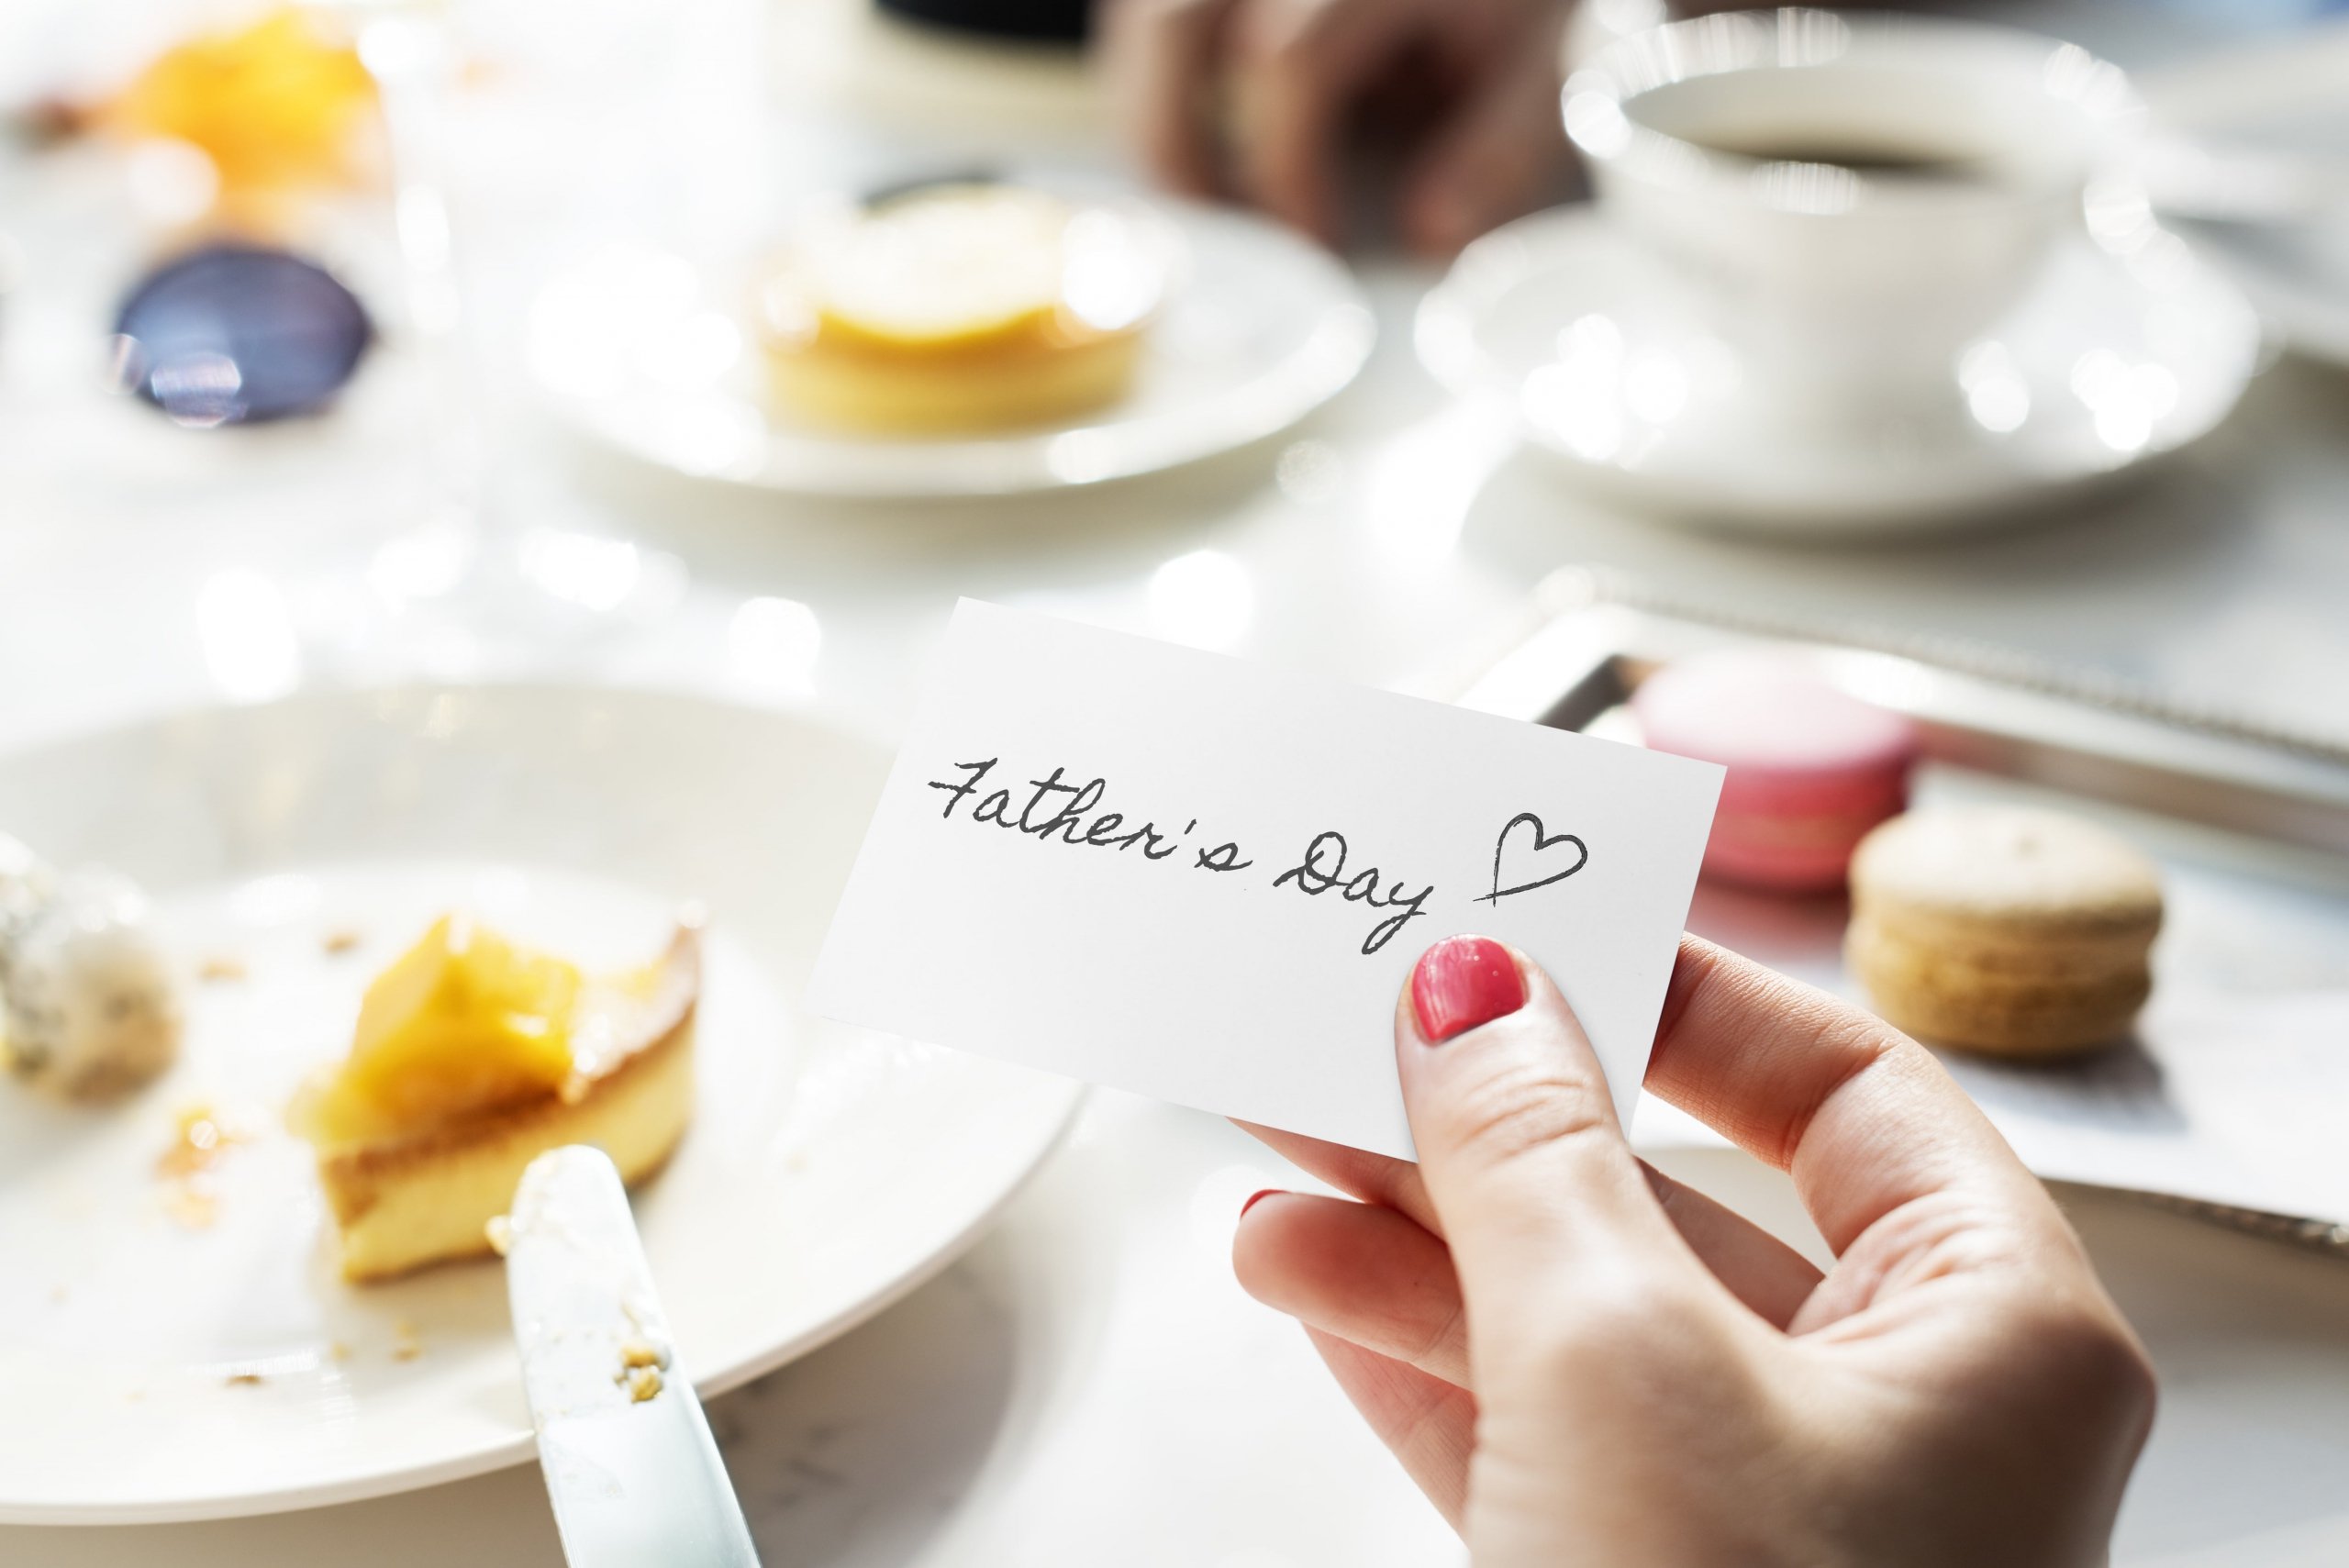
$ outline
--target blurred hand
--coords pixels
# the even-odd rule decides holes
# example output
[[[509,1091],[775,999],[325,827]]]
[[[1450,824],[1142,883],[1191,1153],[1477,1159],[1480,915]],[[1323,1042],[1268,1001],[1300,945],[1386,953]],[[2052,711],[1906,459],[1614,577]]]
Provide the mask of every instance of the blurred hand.
[[[1827,1274],[1733,1213],[1642,1165],[1627,1146],[1595,1057],[1555,986],[1523,957],[1482,939],[1458,938],[1430,950],[1395,1018],[1399,1072],[1421,1162],[1415,1165],[1264,1129],[1263,1140],[1361,1201],[1278,1193],[1251,1201],[1234,1240],[1239,1279],[1259,1299],[1297,1317],[1356,1406],[1487,1568],[1520,1564],[2067,1565],[2102,1562],[2122,1486],[2150,1426],[2154,1390],[2148,1362],[2047,1194],[1927,1052],[1864,1012],[1690,938],[1683,943],[1646,1084],[1790,1174],[1837,1261]]]
[[[1131,141],[1157,178],[1186,195],[1246,198],[1329,243],[1339,240],[1347,155],[1365,139],[1390,143],[1400,161],[1394,220],[1406,241],[1423,251],[1446,255],[1489,228],[1555,199],[1570,159],[1559,112],[1561,40],[1569,0],[1102,0],[1102,56],[1114,104]]]

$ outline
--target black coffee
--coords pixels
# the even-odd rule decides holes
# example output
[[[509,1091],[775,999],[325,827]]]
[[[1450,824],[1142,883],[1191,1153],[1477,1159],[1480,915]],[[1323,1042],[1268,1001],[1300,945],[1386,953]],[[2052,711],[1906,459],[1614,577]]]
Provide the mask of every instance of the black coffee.
[[[1823,164],[1844,168],[1864,175],[1941,181],[1980,181],[1992,176],[1987,158],[1954,150],[1927,150],[1873,143],[1855,138],[1739,137],[1716,135],[1689,139],[1709,149],[1760,161]]]

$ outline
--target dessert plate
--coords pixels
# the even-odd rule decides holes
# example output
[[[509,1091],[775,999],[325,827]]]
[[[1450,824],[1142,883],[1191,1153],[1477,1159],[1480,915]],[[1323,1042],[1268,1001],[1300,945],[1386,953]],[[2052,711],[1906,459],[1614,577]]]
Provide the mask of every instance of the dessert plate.
[[[2120,474],[2207,434],[2234,406],[2256,365],[2260,324],[2236,288],[2158,230],[2138,253],[2112,254],[2083,239],[2061,247],[2015,308],[1956,359],[1946,384],[1898,401],[1870,400],[1833,408],[1798,406],[1768,366],[1743,361],[1659,273],[1656,262],[1586,207],[1534,214],[1475,241],[1420,306],[1416,340],[1423,362],[1453,391],[1506,403],[1529,439],[1562,459],[1589,486],[1636,506],[1759,530],[1854,537],[1999,519],[2015,504]]]
[[[1136,389],[1120,402],[1072,424],[964,439],[861,438],[795,427],[770,415],[762,397],[761,350],[739,306],[748,284],[715,276],[676,254],[637,249],[611,249],[551,281],[535,302],[529,326],[529,359],[538,385],[569,424],[596,441],[676,473],[788,492],[875,498],[1004,495],[1088,484],[1163,470],[1239,448],[1284,430],[1344,388],[1366,361],[1375,333],[1371,311],[1350,274],[1329,254],[1268,221],[1238,212],[1158,200],[1183,253],[1176,292],[1147,337]]]
[[[698,1034],[696,1116],[675,1158],[636,1195],[639,1221],[686,1369],[706,1393],[743,1382],[843,1331],[930,1275],[970,1241],[1052,1149],[1079,1097],[1077,1085],[1000,1063],[874,1036],[806,1017],[796,1003],[889,761],[884,748],[807,720],[651,693],[522,686],[302,695],[270,706],[211,709],[14,754],[0,771],[0,823],[67,862],[102,859],[146,883],[185,982],[190,1024],[181,1063],[127,1104],[65,1108],[0,1078],[0,1378],[12,1415],[0,1428],[0,1522],[58,1523],[192,1519],[324,1504],[437,1483],[530,1458],[533,1441],[496,1263],[461,1263],[366,1287],[340,1280],[307,1153],[277,1119],[295,1080],[343,1051],[362,986],[440,908],[466,905],[518,937],[596,966],[642,961],[687,897],[707,906],[710,940]],[[226,1134],[209,1160],[171,1159],[184,1118],[205,1112]]]

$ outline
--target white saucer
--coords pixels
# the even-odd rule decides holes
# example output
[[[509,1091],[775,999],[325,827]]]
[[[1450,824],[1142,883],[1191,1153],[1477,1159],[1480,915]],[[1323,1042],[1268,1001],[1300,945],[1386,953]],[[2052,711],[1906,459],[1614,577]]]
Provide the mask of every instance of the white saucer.
[[[884,748],[806,720],[674,696],[553,687],[309,695],[260,708],[216,708],[8,756],[0,771],[0,823],[63,861],[102,858],[147,883],[188,986],[189,1034],[180,1065],[124,1105],[64,1108],[0,1078],[0,1380],[12,1411],[0,1427],[0,1523],[123,1523],[255,1514],[408,1489],[528,1460],[533,1449],[498,1265],[484,1260],[361,1288],[336,1276],[307,1151],[277,1121],[292,1084],[346,1043],[360,989],[436,911],[457,904],[596,965],[638,962],[661,940],[680,898],[706,901],[712,921],[696,1049],[696,1114],[675,1159],[635,1195],[637,1215],[686,1369],[707,1392],[741,1383],[852,1327],[944,1264],[1000,1207],[1054,1144],[1081,1092],[1068,1081],[825,1023],[800,1011],[797,997],[890,759]],[[242,1123],[251,1138],[222,1159],[208,1215],[157,1173],[179,1113],[202,1103]],[[199,980],[199,966],[234,962],[242,973]]]
[[[1205,459],[1279,433],[1344,388],[1365,362],[1375,334],[1372,314],[1353,279],[1335,259],[1286,229],[1241,212],[1154,199],[1151,206],[1173,228],[1183,254],[1182,283],[1162,318],[1151,328],[1137,388],[1120,402],[1077,423],[967,440],[862,439],[796,428],[771,417],[762,398],[760,351],[737,306],[749,291],[707,274],[679,255],[616,249],[551,281],[533,306],[530,357],[536,382],[570,423],[595,439],[674,472],[787,492],[860,497],[940,497],[1039,491],[1137,475]]]
[[[2274,225],[2181,221],[2177,227],[2240,286],[2293,350],[2338,365],[2349,366],[2349,219],[2337,217],[2328,224]]]
[[[2255,366],[2259,323],[2236,289],[2165,235],[2131,260],[2105,253],[2084,239],[2055,255],[2022,302],[1963,357],[1937,398],[1805,419],[1787,412],[1772,378],[1708,332],[1631,242],[1586,206],[1534,215],[1475,241],[1420,306],[1418,349],[1432,373],[1454,392],[1507,400],[1528,436],[1595,486],[1642,508],[1779,532],[1874,535],[1995,517],[2003,505],[2115,474],[2207,434],[2235,404]]]

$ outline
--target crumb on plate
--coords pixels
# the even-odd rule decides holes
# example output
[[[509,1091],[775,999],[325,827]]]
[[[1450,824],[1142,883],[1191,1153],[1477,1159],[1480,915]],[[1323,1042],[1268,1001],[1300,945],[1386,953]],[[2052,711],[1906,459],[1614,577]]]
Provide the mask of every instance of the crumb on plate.
[[[197,1102],[183,1107],[176,1115],[174,1140],[156,1160],[156,1173],[166,1178],[185,1178],[215,1169],[231,1147],[250,1141],[251,1135],[238,1119],[221,1113],[208,1103]]]
[[[171,1184],[162,1195],[163,1210],[173,1221],[186,1229],[200,1230],[211,1228],[217,1219],[218,1208],[217,1197],[208,1189],[208,1184],[191,1180]]]
[[[213,1173],[228,1150],[251,1139],[240,1124],[206,1104],[198,1103],[183,1108],[177,1116],[174,1140],[156,1158],[155,1173],[162,1184],[161,1197],[165,1212],[174,1222],[188,1229],[209,1229],[217,1219],[218,1196]]]

